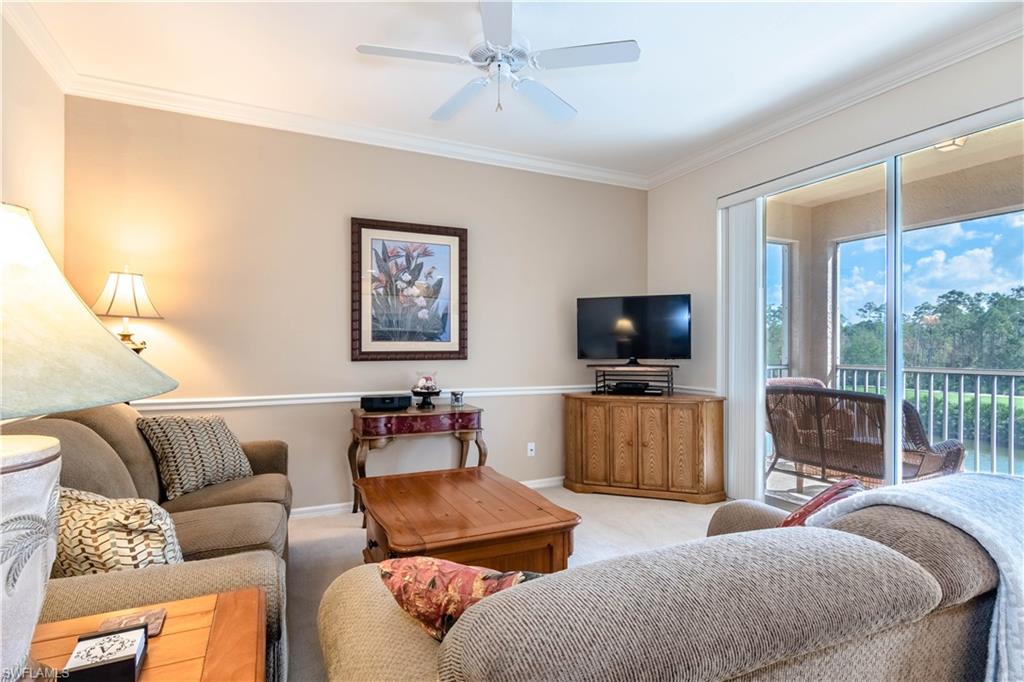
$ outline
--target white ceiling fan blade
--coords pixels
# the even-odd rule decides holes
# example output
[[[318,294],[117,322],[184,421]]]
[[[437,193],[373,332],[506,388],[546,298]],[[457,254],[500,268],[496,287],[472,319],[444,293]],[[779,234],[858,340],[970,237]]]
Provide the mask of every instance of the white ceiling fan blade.
[[[410,50],[405,49],[363,44],[356,47],[357,52],[364,54],[442,63],[457,64],[471,64],[472,62],[468,57],[438,53]]]
[[[449,119],[467,104],[472,99],[489,84],[491,79],[486,77],[482,77],[471,80],[458,91],[447,101],[431,115],[431,119],[439,121],[444,121]]]
[[[633,62],[639,60],[640,50],[638,43],[634,40],[610,42],[582,45],[537,51],[531,55],[531,61],[537,68],[550,69],[576,67],[616,63]]]
[[[487,0],[482,0],[479,2],[485,40],[493,46],[502,47],[509,47],[512,43],[512,27],[514,7],[512,2],[494,2]]]
[[[513,86],[517,91],[521,92],[536,105],[554,119],[561,121],[567,121],[577,114],[577,110],[544,85],[531,78],[521,78],[514,81]]]

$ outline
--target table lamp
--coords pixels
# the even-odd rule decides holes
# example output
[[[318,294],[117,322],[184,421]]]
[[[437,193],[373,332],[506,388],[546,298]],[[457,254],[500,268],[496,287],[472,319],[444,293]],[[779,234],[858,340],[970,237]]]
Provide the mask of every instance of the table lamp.
[[[91,309],[99,316],[122,318],[122,329],[118,333],[123,343],[137,353],[141,353],[146,348],[146,342],[135,342],[129,326],[129,318],[148,319],[163,319],[152,303],[144,284],[143,275],[129,272],[126,266],[123,272],[110,272],[105,287]]]
[[[164,393],[176,387],[177,382],[160,372],[115,339],[78,297],[48,252],[26,209],[3,203],[0,218],[0,421],[122,402]],[[44,599],[46,583],[56,550],[60,461],[59,441],[49,437],[0,435],[0,652],[0,680],[16,680],[31,673],[28,668],[30,643]]]

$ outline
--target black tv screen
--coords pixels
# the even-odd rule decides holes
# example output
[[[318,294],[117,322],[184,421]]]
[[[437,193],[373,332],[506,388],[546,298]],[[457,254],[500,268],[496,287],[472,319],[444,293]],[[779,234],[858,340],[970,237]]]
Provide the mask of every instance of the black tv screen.
[[[577,334],[578,358],[599,360],[618,359],[689,359],[691,355],[691,329],[690,294],[588,298],[577,298]]]

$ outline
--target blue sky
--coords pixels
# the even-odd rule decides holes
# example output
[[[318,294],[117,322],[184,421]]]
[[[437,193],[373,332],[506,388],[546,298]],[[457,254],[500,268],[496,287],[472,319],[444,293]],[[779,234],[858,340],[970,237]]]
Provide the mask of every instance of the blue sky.
[[[1024,212],[1017,212],[909,231],[903,235],[903,310],[908,313],[921,303],[936,300],[939,295],[955,288],[968,293],[985,292],[1008,292],[1012,287],[1024,285]],[[842,316],[851,321],[858,319],[856,311],[867,302],[885,303],[885,238],[880,236],[843,244],[840,248],[840,308]]]

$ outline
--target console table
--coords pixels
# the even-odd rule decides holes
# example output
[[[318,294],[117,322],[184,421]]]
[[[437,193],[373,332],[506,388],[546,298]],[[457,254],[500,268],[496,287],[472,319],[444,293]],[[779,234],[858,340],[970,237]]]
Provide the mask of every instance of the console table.
[[[413,407],[403,410],[383,412],[368,412],[360,408],[353,408],[352,442],[349,447],[348,456],[353,482],[366,476],[365,463],[370,450],[385,448],[394,438],[411,438],[438,435],[450,435],[459,440],[461,446],[459,468],[466,467],[471,442],[475,442],[478,452],[478,466],[486,465],[487,447],[482,437],[481,408],[469,405],[454,407],[447,405],[437,405],[433,410],[421,410]],[[361,506],[359,490],[353,485],[353,513],[358,512]]]

